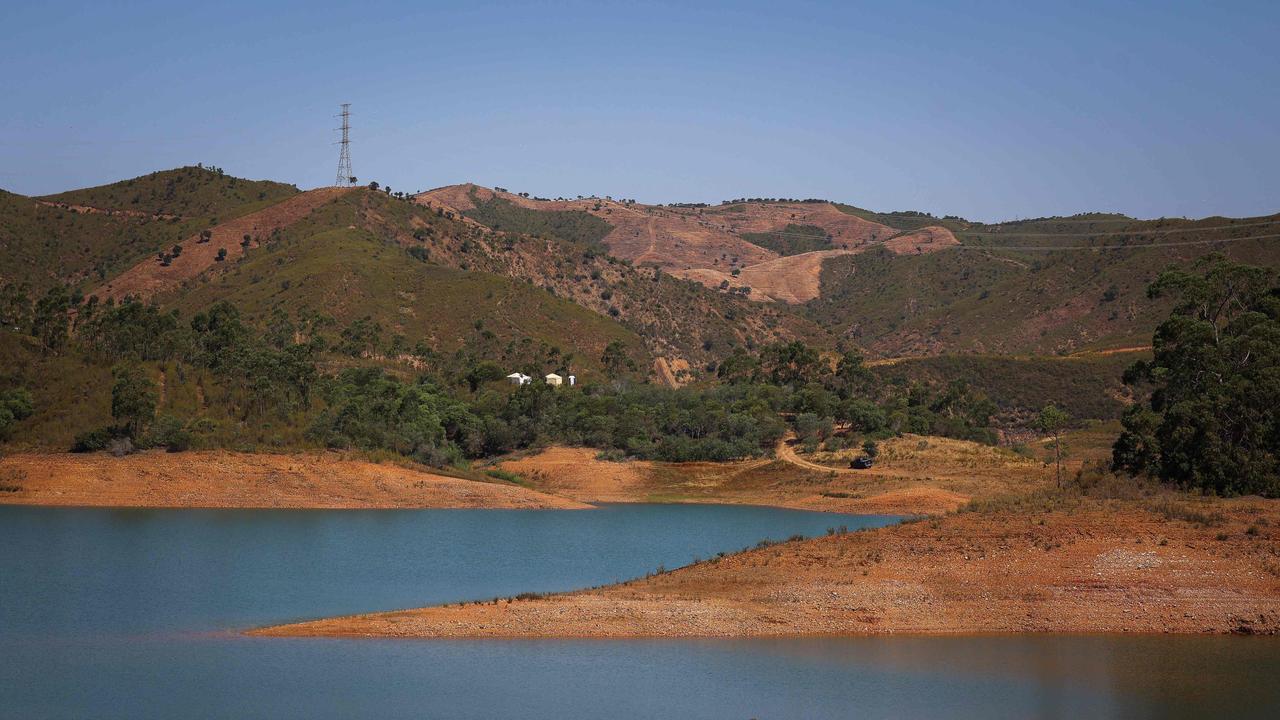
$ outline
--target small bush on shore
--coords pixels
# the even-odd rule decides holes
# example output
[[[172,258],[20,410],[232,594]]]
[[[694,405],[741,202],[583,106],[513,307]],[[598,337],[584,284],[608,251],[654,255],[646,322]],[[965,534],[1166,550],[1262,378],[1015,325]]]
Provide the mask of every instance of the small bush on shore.
[[[103,427],[86,431],[76,435],[71,448],[71,452],[80,453],[95,452],[105,450],[108,446],[113,436],[110,428]]]

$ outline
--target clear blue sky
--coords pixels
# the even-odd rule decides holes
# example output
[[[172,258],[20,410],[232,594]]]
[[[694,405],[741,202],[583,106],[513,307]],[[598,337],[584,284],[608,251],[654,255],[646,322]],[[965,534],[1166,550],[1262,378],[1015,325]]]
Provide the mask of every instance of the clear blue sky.
[[[917,209],[989,220],[1106,209],[1141,216],[1252,215],[1280,211],[1280,2],[843,2],[515,3],[333,2],[314,0],[305,3],[229,2],[189,3],[7,3],[0,18],[0,187],[32,195],[101,183],[200,161],[241,176],[277,179],[308,187],[331,183],[336,170],[335,113],[339,102],[352,102],[355,175],[410,191],[470,180],[548,196],[600,193],[652,202],[717,200],[740,196],[828,197],[879,210]]]

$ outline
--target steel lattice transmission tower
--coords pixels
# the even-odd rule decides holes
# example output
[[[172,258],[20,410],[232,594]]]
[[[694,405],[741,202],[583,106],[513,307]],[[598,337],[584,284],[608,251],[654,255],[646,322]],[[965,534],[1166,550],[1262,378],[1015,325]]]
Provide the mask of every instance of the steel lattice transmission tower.
[[[335,186],[346,187],[355,185],[357,181],[352,169],[349,144],[349,129],[350,103],[343,103],[341,107],[341,113],[337,117],[341,117],[342,123],[341,128],[340,155]]]

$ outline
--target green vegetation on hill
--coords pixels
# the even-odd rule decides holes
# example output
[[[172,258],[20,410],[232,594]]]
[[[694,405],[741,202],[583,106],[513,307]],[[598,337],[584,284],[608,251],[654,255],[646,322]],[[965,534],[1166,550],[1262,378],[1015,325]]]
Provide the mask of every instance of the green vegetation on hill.
[[[473,189],[470,196],[475,207],[464,212],[466,216],[494,230],[518,233],[535,236],[546,236],[573,242],[597,246],[612,229],[609,223],[585,211],[571,210],[538,210],[522,207],[496,195],[482,201]]]
[[[842,212],[903,231],[911,231],[930,226],[942,226],[955,232],[969,227],[970,223],[962,218],[951,216],[939,218],[928,213],[916,211],[899,211],[888,213],[880,213],[841,203],[831,203]]]
[[[1164,268],[1187,265],[1196,258],[1219,249],[1233,259],[1272,267],[1280,265],[1280,244],[1268,239],[1232,240],[1280,231],[1280,218],[1270,217],[1230,223],[1220,220],[1157,222],[1143,225],[1179,233],[1149,236],[1039,237],[1006,233],[979,249],[973,245],[930,254],[895,256],[883,251],[833,258],[823,265],[822,296],[807,305],[806,315],[836,333],[849,336],[881,354],[891,356],[949,353],[1056,354],[1084,349],[1146,345],[1152,329],[1168,311],[1169,303],[1148,303],[1144,289]],[[1028,246],[1104,243],[1117,246],[1113,249],[1024,250]],[[1129,244],[1166,243],[1159,247],[1121,247],[1127,237]],[[1042,231],[1044,223],[1025,223],[1026,233]]]
[[[1117,420],[1128,406],[1128,391],[1120,379],[1123,371],[1136,355],[1132,353],[1110,355],[1088,355],[1068,358],[971,355],[950,355],[905,359],[892,364],[872,367],[876,376],[890,383],[920,382],[930,385],[941,385],[956,381],[963,381],[990,398],[999,409],[998,421],[1003,426],[1026,426],[1044,406],[1054,403],[1077,419]]]
[[[739,233],[742,239],[785,256],[794,255],[812,251],[830,249],[832,245],[830,236],[824,228],[818,226],[792,223],[787,225],[781,232]]]
[[[227,175],[219,169],[189,166],[154,173],[106,185],[69,191],[39,198],[51,202],[141,213],[224,220],[273,204],[299,192],[295,186],[271,181],[251,181]]]
[[[810,447],[839,441],[832,428],[843,424],[856,434],[884,437],[906,432],[939,435],[991,443],[997,438],[991,424],[997,408],[988,397],[961,379],[941,384],[902,379],[889,383],[879,382],[857,351],[846,351],[833,363],[813,348],[800,342],[769,344],[756,353],[736,352],[717,368],[720,381],[733,385],[763,384],[786,389],[777,407],[792,414],[798,438]]]
[[[34,388],[34,414],[8,426],[20,445],[125,452],[137,447],[297,448],[322,446],[391,452],[431,464],[455,463],[551,442],[582,444],[644,458],[671,460],[723,460],[767,453],[787,429],[787,416],[804,443],[833,442],[835,422],[848,423],[859,433],[881,436],[905,431],[928,432],[993,441],[988,425],[995,408],[986,398],[954,383],[938,392],[919,383],[877,388],[856,354],[848,354],[834,370],[814,349],[797,342],[767,346],[755,355],[740,352],[720,370],[727,381],[721,386],[675,390],[629,383],[617,339],[599,357],[615,374],[575,387],[513,386],[504,379],[506,367],[478,357],[474,346],[449,358],[419,345],[402,351],[409,361],[374,354],[396,348],[383,342],[376,322],[361,317],[340,329],[326,317],[295,318],[282,309],[258,324],[224,299],[185,318],[178,311],[128,300],[120,304],[62,303],[58,340],[5,332],[0,338],[6,373],[0,377],[0,392],[7,399],[16,388]]]
[[[155,218],[150,216],[127,216],[82,212],[41,204],[33,199],[0,191],[0,282],[16,286],[26,285],[28,294],[40,293],[55,283],[87,284],[99,282],[129,267],[140,259],[180,241],[207,225],[204,221],[181,221]]]
[[[805,306],[806,314],[816,322],[831,328],[847,328],[846,333],[855,340],[869,344],[937,311],[949,310],[962,300],[979,301],[984,291],[1019,273],[1018,265],[1000,261],[982,253],[948,251],[916,255],[898,255],[884,248],[875,248],[859,254],[831,258],[824,263],[822,273],[822,294]],[[953,327],[944,330],[959,336],[962,331]],[[948,336],[943,343],[954,342]]]
[[[240,308],[248,322],[261,327],[276,323],[310,326],[318,322],[339,330],[363,320],[366,334],[376,331],[380,339],[368,341],[367,353],[381,355],[404,354],[421,345],[436,353],[460,354],[501,363],[512,370],[531,366],[542,371],[570,371],[589,376],[600,373],[600,356],[609,344],[618,340],[638,365],[647,366],[648,359],[641,339],[618,323],[531,285],[490,273],[462,270],[423,262],[397,243],[389,243],[362,229],[319,230],[334,225],[326,214],[343,210],[337,206],[279,234],[224,271],[211,275],[164,303],[188,316],[219,301],[229,301]]]
[[[243,180],[200,168],[180,168],[94,188],[71,191],[42,198],[31,198],[0,191],[0,284],[25,285],[28,295],[38,294],[57,282],[85,287],[108,279],[148,256],[172,246],[214,224],[266,207],[297,192],[295,187],[272,182]]]

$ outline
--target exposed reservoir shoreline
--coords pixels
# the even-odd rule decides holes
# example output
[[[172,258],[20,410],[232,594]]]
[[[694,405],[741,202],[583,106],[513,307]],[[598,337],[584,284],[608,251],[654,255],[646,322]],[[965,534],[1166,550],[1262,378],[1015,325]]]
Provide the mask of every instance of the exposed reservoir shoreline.
[[[1276,503],[1261,500],[1213,501],[1200,506],[1189,500],[1099,501],[1084,498],[1033,509],[1007,508],[961,513],[884,528],[770,545],[649,577],[591,590],[332,618],[250,630],[251,635],[289,637],[478,638],[552,638],[743,637],[897,634],[1082,633],[1277,634],[1280,630],[1280,548],[1273,530],[1280,521]]]
[[[0,493],[0,504],[59,506],[167,508],[405,509],[414,508],[587,509],[590,505],[511,484],[480,482],[426,472],[413,468],[346,458],[334,453],[257,454],[214,451],[171,453],[153,451],[116,458],[106,454],[17,454],[0,458],[0,472],[12,489]]]

